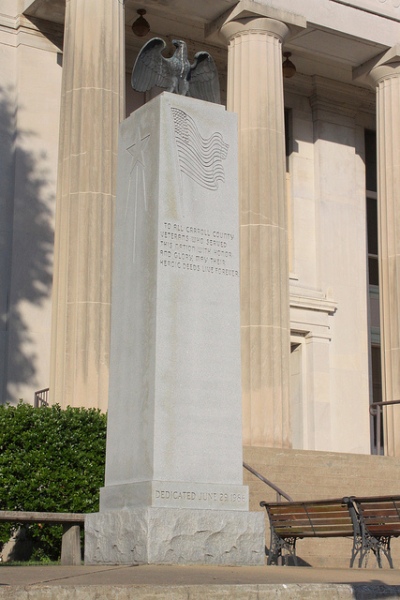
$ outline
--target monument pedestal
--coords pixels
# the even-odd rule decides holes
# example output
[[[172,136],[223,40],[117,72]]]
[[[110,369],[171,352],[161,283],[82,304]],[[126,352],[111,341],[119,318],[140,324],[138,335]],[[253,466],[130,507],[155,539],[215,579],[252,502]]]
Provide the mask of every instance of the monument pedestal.
[[[86,523],[85,563],[149,563],[264,564],[264,513],[248,513],[248,490],[242,479],[242,446],[239,284],[239,244],[237,170],[237,117],[218,105],[165,92],[126,118],[120,127],[113,281],[109,401],[105,485],[100,494],[100,513],[88,516]]]
[[[178,509],[148,507],[104,512],[87,516],[85,526],[85,548],[86,564],[204,564],[231,565],[263,565],[265,557],[264,520],[263,513],[237,511]]]

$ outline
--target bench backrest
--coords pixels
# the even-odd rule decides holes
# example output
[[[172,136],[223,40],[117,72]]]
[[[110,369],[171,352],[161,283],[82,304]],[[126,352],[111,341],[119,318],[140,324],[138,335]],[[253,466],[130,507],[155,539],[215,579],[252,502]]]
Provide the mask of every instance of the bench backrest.
[[[379,497],[355,497],[351,498],[360,516],[361,525],[374,537],[387,536],[395,537],[400,536],[400,496],[383,496]]]
[[[343,503],[342,499],[335,499],[310,502],[260,503],[261,506],[265,506],[269,517],[271,526],[276,534],[281,538],[324,537],[335,537],[352,536],[354,531],[354,525],[348,505]]]

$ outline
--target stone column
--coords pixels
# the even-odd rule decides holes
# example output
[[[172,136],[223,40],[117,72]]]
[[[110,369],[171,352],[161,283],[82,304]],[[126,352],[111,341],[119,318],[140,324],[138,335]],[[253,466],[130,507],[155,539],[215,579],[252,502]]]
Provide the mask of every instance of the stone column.
[[[400,224],[400,44],[387,52],[370,71],[369,76],[376,88],[377,94],[377,139],[378,161],[378,215],[379,237],[380,297],[381,342],[383,401],[400,400]],[[385,453],[392,456],[400,456],[400,406],[387,406],[385,426]]]
[[[97,406],[103,410],[107,409],[109,359],[111,269],[118,124],[123,114],[123,4],[117,0],[66,0],[58,184],[56,217],[50,390],[51,402],[66,406]]]
[[[239,114],[239,182],[241,261],[241,325],[243,416],[243,441],[245,445],[276,447],[290,447],[289,382],[290,329],[288,283],[289,279],[286,204],[284,114],[282,69],[282,42],[289,31],[287,24],[271,18],[248,17],[226,22],[220,31],[229,42],[228,57],[228,109]]]

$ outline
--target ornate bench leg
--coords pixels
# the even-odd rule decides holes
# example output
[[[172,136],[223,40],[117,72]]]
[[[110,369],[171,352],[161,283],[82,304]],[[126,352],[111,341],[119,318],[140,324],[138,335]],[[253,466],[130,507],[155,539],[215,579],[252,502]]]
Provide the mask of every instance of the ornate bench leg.
[[[291,538],[290,540],[288,539],[285,540],[285,548],[288,552],[289,553],[285,555],[285,565],[288,565],[288,560],[290,556],[293,558],[294,566],[298,566],[298,562],[296,552],[296,538]]]
[[[287,538],[283,539],[276,535],[272,529],[271,534],[271,540],[270,549],[267,561],[267,565],[275,564],[276,565],[280,564],[280,561],[287,566],[289,557],[292,556],[295,566],[298,566],[298,563],[296,553],[296,538]],[[287,551],[284,555],[283,551]]]
[[[360,558],[361,560],[362,550],[363,548],[362,539],[360,535],[356,534],[355,536],[354,534],[353,542],[352,553],[350,561],[350,567],[351,569],[354,565],[355,560],[358,554],[360,554]]]
[[[361,567],[367,568],[369,554],[371,550],[376,554],[375,549],[374,543],[372,538],[364,533],[362,540],[362,546],[360,550],[359,564],[358,567],[363,568]]]
[[[387,543],[386,550],[385,554],[389,563],[390,568],[392,569],[394,568],[392,559],[391,554],[390,542],[391,538],[390,537],[387,539]]]
[[[377,564],[379,568],[382,568],[382,553],[384,554],[388,561],[390,568],[394,569],[393,568],[393,563],[391,555],[390,542],[390,537],[384,536],[376,538],[369,535],[363,538],[363,546],[361,550],[359,563],[359,567],[367,567],[368,556],[371,549],[376,558]]]
[[[383,536],[376,539],[376,549],[375,553],[376,555],[379,568],[382,568],[381,555],[381,551],[385,555],[388,561],[390,568],[393,569],[393,563],[391,555],[390,542],[390,536]]]
[[[364,540],[364,533],[363,529],[360,525],[359,518],[359,514],[354,503],[353,499],[351,497],[343,499],[348,506],[353,526],[353,544],[351,557],[350,562],[351,569],[354,565],[355,560],[358,554],[360,555],[359,560],[359,567],[361,566],[363,558]]]
[[[271,528],[271,535],[270,548],[268,557],[267,561],[267,565],[276,564],[277,566],[279,558],[282,556],[282,550],[281,543],[282,541]]]

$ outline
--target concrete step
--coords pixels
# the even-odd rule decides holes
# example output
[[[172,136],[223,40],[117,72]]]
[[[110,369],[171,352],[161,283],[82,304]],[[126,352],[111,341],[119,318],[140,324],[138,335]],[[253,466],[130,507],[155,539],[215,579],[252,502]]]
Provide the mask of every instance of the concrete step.
[[[205,566],[106,566],[88,567],[83,565],[78,567],[49,566],[45,567],[0,567],[0,600],[110,600],[203,600],[267,600],[279,598],[285,600],[309,600],[393,598],[400,598],[399,574],[393,571],[382,571],[377,578],[374,571],[351,569],[342,570],[283,567],[227,567]]]
[[[380,598],[391,599],[400,598],[400,586],[387,586],[380,584],[365,585],[337,584],[269,584],[249,585],[181,585],[165,587],[152,585],[134,586],[117,585],[109,586],[85,585],[49,587],[44,585],[25,588],[20,587],[0,589],[0,600],[68,600],[72,599],[77,600],[204,600],[274,600],[278,599],[287,600],[367,600]]]

